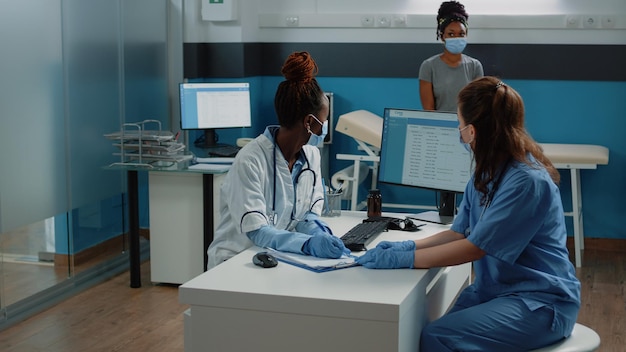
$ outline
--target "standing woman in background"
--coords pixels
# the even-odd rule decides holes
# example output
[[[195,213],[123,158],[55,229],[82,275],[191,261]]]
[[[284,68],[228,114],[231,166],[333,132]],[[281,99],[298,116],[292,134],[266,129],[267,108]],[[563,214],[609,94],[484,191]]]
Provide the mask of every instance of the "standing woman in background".
[[[469,82],[484,75],[483,68],[480,61],[462,53],[467,43],[466,39],[468,28],[468,15],[463,5],[456,1],[449,1],[441,3],[437,17],[437,40],[441,39],[444,44],[444,51],[425,60],[421,65],[419,72],[419,84],[421,104],[424,110],[437,110],[451,112],[456,112],[457,94]]]

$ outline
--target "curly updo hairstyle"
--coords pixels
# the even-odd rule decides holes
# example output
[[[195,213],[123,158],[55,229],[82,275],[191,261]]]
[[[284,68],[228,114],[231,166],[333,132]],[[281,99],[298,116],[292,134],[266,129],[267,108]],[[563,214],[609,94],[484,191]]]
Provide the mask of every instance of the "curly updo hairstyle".
[[[293,52],[286,60],[281,70],[285,80],[279,84],[278,88],[275,95],[274,104],[279,124],[287,128],[293,128],[299,120],[310,114],[318,116],[321,111],[324,104],[324,93],[315,78],[318,72],[318,68],[316,63],[308,52]]]
[[[469,17],[465,9],[464,5],[456,1],[446,1],[441,4],[438,11],[437,20],[437,31],[436,29],[437,41],[443,37],[443,33],[446,27],[451,23],[456,21],[461,23],[465,26],[467,31],[468,26],[467,22]]]

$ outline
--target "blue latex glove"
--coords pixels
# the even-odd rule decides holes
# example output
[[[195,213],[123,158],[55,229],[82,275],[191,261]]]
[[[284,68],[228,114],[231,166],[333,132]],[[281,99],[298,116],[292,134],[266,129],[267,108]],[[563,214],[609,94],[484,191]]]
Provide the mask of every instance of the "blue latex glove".
[[[331,234],[325,230],[321,228],[314,228],[309,234],[312,236],[331,236]]]
[[[415,252],[413,250],[405,251],[390,249],[385,249],[378,247],[369,250],[363,255],[356,259],[357,263],[369,269],[386,269],[409,268],[413,268]]]
[[[319,234],[313,236],[305,242],[302,248],[302,253],[322,258],[340,258],[343,254],[350,253],[339,238],[335,236],[327,234]]]
[[[313,229],[310,233],[310,235],[315,236],[330,236],[336,239],[338,239],[332,233],[331,229],[326,226],[325,226],[320,222],[316,220],[315,219],[315,223],[319,226],[317,228]],[[339,239],[343,248],[343,254],[348,255],[352,252],[349,249],[344,246],[343,242]],[[330,257],[333,258],[335,257]]]
[[[403,251],[415,251],[416,247],[415,242],[410,240],[406,240],[406,241],[395,242],[385,241],[380,242],[377,246],[378,247],[384,249],[389,249]]]

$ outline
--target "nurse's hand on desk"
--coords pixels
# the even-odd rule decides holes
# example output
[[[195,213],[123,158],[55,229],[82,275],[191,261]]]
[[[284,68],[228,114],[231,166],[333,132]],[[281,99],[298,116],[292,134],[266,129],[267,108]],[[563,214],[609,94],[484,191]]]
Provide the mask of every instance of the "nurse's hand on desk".
[[[381,242],[376,246],[383,249],[389,249],[403,251],[410,251],[408,250],[414,251],[416,248],[415,242],[411,240],[408,240],[404,241],[397,242],[383,241]]]
[[[345,252],[347,250],[342,241],[338,237],[328,234],[320,235],[315,235],[305,242],[302,248],[304,254],[310,255],[322,258],[340,258]]]
[[[409,268],[413,268],[414,258],[415,252],[412,250],[405,251],[390,249],[385,249],[378,247],[369,250],[363,255],[356,259],[357,263],[369,269],[386,269]]]

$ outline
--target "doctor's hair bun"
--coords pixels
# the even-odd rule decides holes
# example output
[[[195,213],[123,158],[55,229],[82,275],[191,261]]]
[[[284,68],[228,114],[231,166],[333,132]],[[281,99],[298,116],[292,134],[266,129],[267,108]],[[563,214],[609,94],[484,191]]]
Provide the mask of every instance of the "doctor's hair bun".
[[[294,52],[287,58],[281,70],[281,72],[286,79],[290,81],[301,81],[306,83],[311,81],[318,73],[318,68],[316,63],[307,51],[302,52]]]
[[[309,114],[318,115],[327,101],[323,91],[319,85],[315,77],[318,72],[318,67],[311,55],[307,51],[301,52],[294,52],[288,56],[282,67],[281,72],[286,79],[280,83],[277,89],[274,101],[275,109],[280,125],[287,128],[293,128]]]

